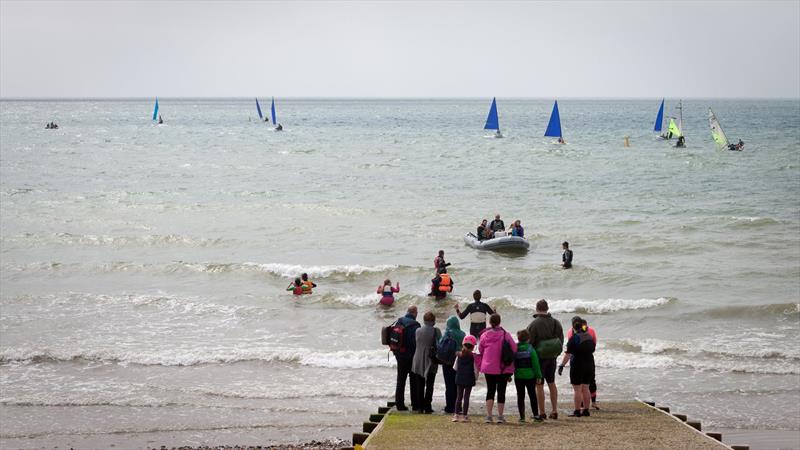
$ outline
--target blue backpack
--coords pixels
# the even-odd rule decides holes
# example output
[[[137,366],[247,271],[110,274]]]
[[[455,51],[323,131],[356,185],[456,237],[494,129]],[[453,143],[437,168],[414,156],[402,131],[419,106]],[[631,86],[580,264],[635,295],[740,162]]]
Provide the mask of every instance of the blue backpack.
[[[441,364],[451,366],[455,363],[456,358],[456,354],[458,350],[458,345],[455,339],[452,338],[449,333],[445,333],[444,337],[439,342],[436,349],[436,358]]]

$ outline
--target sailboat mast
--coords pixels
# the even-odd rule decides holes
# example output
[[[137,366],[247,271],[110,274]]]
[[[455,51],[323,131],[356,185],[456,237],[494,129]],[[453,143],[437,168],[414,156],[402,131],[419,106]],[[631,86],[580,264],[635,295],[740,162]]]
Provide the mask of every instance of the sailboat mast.
[[[681,132],[681,134],[683,134],[682,119],[682,100],[679,100],[678,111],[679,109],[679,120],[678,127]]]

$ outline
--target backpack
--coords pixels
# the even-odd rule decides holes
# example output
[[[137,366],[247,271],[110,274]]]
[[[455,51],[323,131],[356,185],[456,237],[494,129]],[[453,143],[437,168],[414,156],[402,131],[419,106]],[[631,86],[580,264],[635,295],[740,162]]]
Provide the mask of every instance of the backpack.
[[[386,332],[388,339],[388,344],[390,351],[395,352],[405,352],[404,337],[405,328],[398,319],[394,324],[384,329],[388,329]]]
[[[505,333],[503,337],[501,358],[501,362],[503,367],[507,367],[511,365],[514,361],[516,356],[510,344],[506,338],[507,333]]]
[[[535,349],[540,359],[546,359],[555,358],[561,353],[562,349],[562,344],[558,337],[547,339],[539,342]],[[553,335],[556,332],[555,319],[553,319]]]
[[[456,340],[451,337],[447,332],[444,337],[439,342],[436,349],[436,359],[444,365],[451,366],[455,363],[457,348],[458,346]]]

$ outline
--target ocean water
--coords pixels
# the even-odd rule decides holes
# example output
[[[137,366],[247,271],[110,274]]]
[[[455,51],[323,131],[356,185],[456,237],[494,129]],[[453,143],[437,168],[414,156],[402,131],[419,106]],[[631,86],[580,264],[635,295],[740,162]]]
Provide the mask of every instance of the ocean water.
[[[261,444],[337,436],[347,438],[376,407],[393,396],[394,362],[380,344],[379,331],[412,304],[436,313],[439,325],[478,288],[498,309],[511,332],[527,326],[537,299],[546,298],[562,324],[579,313],[597,330],[600,343],[596,355],[600,401],[638,397],[657,401],[702,420],[705,427],[800,430],[800,152],[800,100],[689,100],[682,102],[688,149],[675,149],[649,132],[660,100],[564,100],[559,102],[567,146],[542,137],[552,105],[551,100],[497,100],[506,139],[488,139],[482,129],[490,99],[425,100],[279,99],[276,109],[286,131],[278,133],[256,121],[253,100],[160,100],[163,127],[150,124],[152,101],[2,101],[0,114],[0,448],[21,448],[63,445]],[[464,246],[462,236],[497,211],[508,223],[520,218],[533,245],[524,257],[482,253]],[[425,296],[438,249],[445,249],[455,284],[453,296],[438,303]],[[730,138],[745,140],[745,152],[716,151],[707,124],[707,106],[712,106]],[[296,299],[283,290],[293,277],[307,271],[319,286],[313,295]],[[375,289],[387,277],[402,284],[397,303],[390,308],[378,307]],[[574,270],[560,270],[560,243],[568,239],[575,253]],[[567,376],[557,380],[564,400],[571,398]],[[436,409],[443,408],[443,381],[438,379]],[[43,129],[50,119],[60,123],[60,130]],[[480,384],[473,398],[478,405],[485,388]],[[631,148],[621,146],[624,135],[630,135]]]

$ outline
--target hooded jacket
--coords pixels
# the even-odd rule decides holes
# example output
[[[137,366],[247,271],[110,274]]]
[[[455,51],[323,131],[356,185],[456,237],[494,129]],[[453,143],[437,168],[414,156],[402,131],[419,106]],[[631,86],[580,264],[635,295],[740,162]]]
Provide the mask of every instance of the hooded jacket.
[[[563,347],[564,339],[563,329],[560,322],[549,314],[551,313],[538,313],[533,315],[534,319],[528,326],[527,330],[530,336],[530,343],[535,349],[541,341],[554,338],[559,338]]]
[[[479,350],[481,355],[480,371],[485,374],[497,375],[502,374],[513,374],[515,370],[513,361],[509,366],[502,366],[502,348],[504,339],[509,343],[513,352],[517,352],[517,345],[510,334],[501,327],[486,329],[480,336]]]
[[[456,316],[452,316],[447,319],[446,325],[446,329],[438,343],[440,343],[448,336],[452,337],[456,342],[457,346],[456,347],[457,350],[461,348],[464,339],[466,335],[460,328],[460,324],[459,320]]]
[[[420,376],[425,377],[436,374],[438,369],[438,365],[434,363],[433,358],[435,355],[435,347],[441,337],[441,331],[434,326],[436,322],[425,322],[423,326],[416,331],[416,347],[412,364],[412,372]]]

